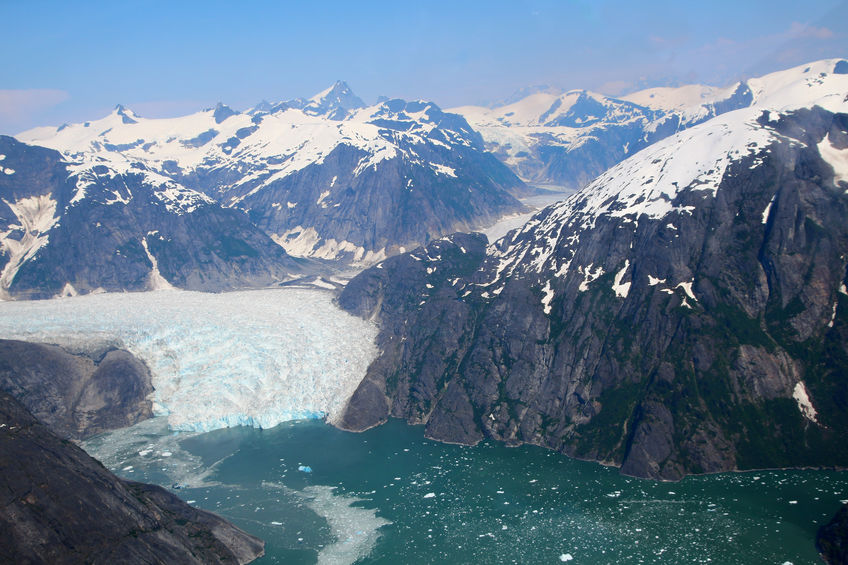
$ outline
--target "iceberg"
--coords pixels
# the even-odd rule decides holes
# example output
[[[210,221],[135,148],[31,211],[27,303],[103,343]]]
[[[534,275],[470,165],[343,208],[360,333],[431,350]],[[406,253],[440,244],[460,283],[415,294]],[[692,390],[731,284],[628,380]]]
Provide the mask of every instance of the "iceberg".
[[[350,315],[332,304],[332,293],[318,289],[284,288],[212,294],[184,291],[88,295],[54,300],[0,303],[0,337],[55,343],[77,351],[96,350],[105,343],[124,347],[146,362],[152,373],[154,390],[153,405],[155,415],[166,416],[171,430],[204,431],[239,425],[268,428],[288,420],[326,418],[332,423],[343,409],[377,352],[374,342],[377,330],[374,324]]]

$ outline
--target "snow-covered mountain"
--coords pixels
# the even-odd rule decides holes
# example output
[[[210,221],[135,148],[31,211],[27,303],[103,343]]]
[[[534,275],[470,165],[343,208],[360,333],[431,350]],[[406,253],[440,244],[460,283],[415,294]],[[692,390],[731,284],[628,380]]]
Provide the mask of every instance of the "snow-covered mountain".
[[[575,456],[620,465],[625,473],[674,480],[688,473],[750,468],[848,464],[844,439],[848,424],[848,193],[848,76],[831,60],[748,81],[754,105],[725,113],[655,143],[606,172],[569,199],[542,210],[525,225],[488,246],[482,237],[454,236],[378,264],[350,281],[339,301],[344,308],[381,322],[380,354],[350,402],[342,425],[361,430],[392,416],[426,424],[430,437],[471,444],[485,437],[546,446]]]
[[[59,150],[68,158],[89,167],[106,166],[119,171],[136,165],[224,204],[248,212],[252,220],[291,254],[367,264],[401,249],[414,246],[453,231],[480,226],[522,208],[514,196],[526,190],[522,182],[484,149],[482,140],[461,117],[443,112],[432,102],[391,100],[367,108],[341,81],[311,99],[259,105],[241,114],[223,105],[187,116],[169,119],[145,119],[120,106],[104,118],[86,123],[34,129],[18,135],[19,140]]]
[[[476,130],[481,132],[487,147],[524,179],[534,182],[557,184],[577,188],[584,186],[605,170],[658,140],[726,112],[745,107],[768,105],[770,97],[781,92],[786,84],[805,80],[813,83],[823,75],[838,73],[839,59],[822,61],[748,80],[723,88],[700,85],[653,88],[614,98],[586,91],[573,91],[562,94],[539,92],[504,106],[493,108],[466,106],[449,110],[463,115]]]
[[[211,290],[263,286],[284,281],[303,271],[303,261],[290,257],[239,210],[224,208],[206,195],[183,186],[137,162],[86,155],[80,161],[70,161],[55,150],[24,144],[10,137],[0,136],[0,279],[0,297],[39,298],[104,290],[146,290],[175,287],[199,290]]]

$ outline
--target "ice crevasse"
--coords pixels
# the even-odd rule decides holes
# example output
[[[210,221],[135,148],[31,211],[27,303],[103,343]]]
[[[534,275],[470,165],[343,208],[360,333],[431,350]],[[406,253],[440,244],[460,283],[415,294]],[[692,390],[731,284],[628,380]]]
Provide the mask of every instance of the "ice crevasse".
[[[167,415],[170,428],[182,431],[203,431],[239,425],[268,428],[289,420],[327,417],[330,422],[339,415],[377,352],[374,342],[377,330],[374,325],[343,312],[333,304],[331,292],[305,289],[271,289],[217,294],[177,291],[93,295],[44,301],[0,303],[0,337],[54,343],[79,350],[110,343],[126,348],[147,363],[153,376],[155,414]]]

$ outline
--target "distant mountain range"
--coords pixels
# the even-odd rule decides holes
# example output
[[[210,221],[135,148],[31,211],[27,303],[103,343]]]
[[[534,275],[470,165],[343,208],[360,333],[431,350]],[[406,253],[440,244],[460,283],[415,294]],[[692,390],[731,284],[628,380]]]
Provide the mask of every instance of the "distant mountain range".
[[[725,88],[695,85],[646,89],[616,98],[582,90],[559,93],[549,88],[541,88],[522,98],[494,108],[467,106],[450,109],[466,118],[484,138],[486,147],[528,182],[559,185],[580,189],[607,169],[653,143],[675,133],[729,111],[747,107],[768,105],[771,94],[781,89],[787,77],[801,73],[814,82],[822,73],[847,72],[844,68],[834,69],[834,60],[800,67],[789,74],[780,72],[740,82]]]
[[[482,138],[460,117],[442,112],[434,103],[389,100],[367,108],[342,81],[314,97],[271,104],[264,102],[240,114],[223,105],[191,115],[172,119],[145,119],[120,106],[100,120],[52,128],[38,128],[17,135],[18,140],[59,150],[81,173],[102,166],[120,175],[135,168],[204,195],[222,205],[247,212],[251,220],[291,254],[356,264],[367,263],[455,231],[476,228],[522,208],[515,196],[527,192],[522,182],[483,148]]]
[[[548,124],[525,128],[562,128],[585,140],[593,120],[603,132],[614,114],[646,131],[650,123],[688,124],[701,121],[650,146],[603,173],[567,200],[544,209],[523,226],[488,246],[483,235],[455,235],[384,261],[350,281],[339,299],[343,308],[380,322],[380,354],[351,400],[341,425],[355,430],[370,427],[392,416],[425,425],[428,437],[470,444],[485,438],[542,445],[576,457],[618,465],[626,474],[673,480],[690,473],[789,466],[848,466],[848,290],[848,76],[844,61],[828,60],[755,79],[726,91],[754,101],[735,111],[720,111],[712,100],[692,114],[674,108],[692,108],[685,88],[631,96],[635,100],[658,95],[668,112],[647,123],[642,106],[630,101],[602,101],[586,93],[567,94],[557,107],[506,116],[494,129],[511,135],[511,122]]]

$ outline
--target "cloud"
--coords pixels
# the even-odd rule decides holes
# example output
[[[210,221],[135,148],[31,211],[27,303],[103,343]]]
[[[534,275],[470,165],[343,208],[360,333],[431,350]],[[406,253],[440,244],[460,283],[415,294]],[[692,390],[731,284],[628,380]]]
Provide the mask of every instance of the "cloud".
[[[797,22],[792,22],[789,29],[786,33],[788,37],[793,38],[828,39],[834,37],[834,32],[828,28],[824,27],[817,27]]]
[[[32,89],[6,90],[0,89],[0,132],[17,132],[43,120],[45,115],[53,108],[69,98],[69,93],[63,90],[51,89]]]
[[[69,95],[67,91],[54,89],[22,89],[20,90],[0,90],[0,119],[7,121],[23,121],[39,113],[51,108],[68,99]]]
[[[633,89],[634,85],[633,81],[621,80],[612,80],[601,85],[596,89],[601,93],[610,96],[616,96]]]

